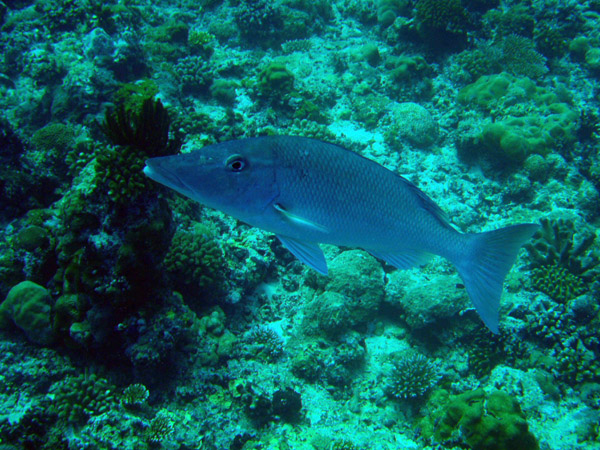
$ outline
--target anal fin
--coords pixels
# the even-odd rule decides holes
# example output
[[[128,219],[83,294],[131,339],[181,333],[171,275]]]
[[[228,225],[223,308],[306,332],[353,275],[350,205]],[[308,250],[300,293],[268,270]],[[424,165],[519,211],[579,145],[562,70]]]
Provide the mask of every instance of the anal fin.
[[[422,265],[428,262],[433,256],[429,253],[414,250],[401,252],[402,253],[393,253],[377,252],[368,250],[370,254],[375,257],[383,260],[400,270],[408,269],[413,267]]]

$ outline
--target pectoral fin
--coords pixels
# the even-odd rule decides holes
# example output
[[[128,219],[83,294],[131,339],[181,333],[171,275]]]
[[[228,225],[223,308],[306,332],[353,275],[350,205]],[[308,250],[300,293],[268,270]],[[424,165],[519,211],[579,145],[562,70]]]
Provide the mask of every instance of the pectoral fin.
[[[301,261],[323,275],[327,275],[327,264],[323,253],[318,244],[314,243],[301,241],[288,237],[277,235],[277,236],[284,246]]]
[[[308,228],[319,231],[324,233],[328,231],[325,227],[302,217],[292,213],[284,208],[281,204],[276,203],[272,206],[288,220],[292,222],[296,225],[303,228]]]

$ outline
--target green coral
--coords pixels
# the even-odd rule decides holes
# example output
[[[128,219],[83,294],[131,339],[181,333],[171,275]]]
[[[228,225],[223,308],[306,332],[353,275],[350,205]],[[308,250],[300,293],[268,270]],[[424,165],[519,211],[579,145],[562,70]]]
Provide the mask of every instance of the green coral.
[[[433,362],[423,355],[414,353],[404,356],[400,356],[393,361],[391,370],[387,377],[386,392],[390,397],[398,399],[411,399],[423,397],[437,382],[440,376],[438,368]]]
[[[143,79],[136,82],[123,84],[116,92],[113,100],[115,104],[123,106],[126,113],[133,115],[142,110],[144,102],[153,99],[159,92],[158,86],[154,80],[148,79]]]
[[[188,45],[191,51],[194,55],[198,55],[202,56],[206,58],[210,58],[214,51],[214,47],[216,43],[216,37],[212,34],[206,31],[194,29],[189,32],[188,39]]]
[[[83,320],[85,313],[90,307],[88,298],[82,294],[67,293],[60,296],[56,301],[54,307],[53,328],[56,333],[64,337],[69,336],[70,330],[72,325]]]
[[[322,125],[329,125],[332,121],[330,117],[323,112],[322,108],[316,105],[313,101],[309,100],[303,100],[298,109],[294,113],[294,119],[303,120],[307,120],[318,123]]]
[[[286,68],[284,64],[277,62],[272,62],[260,71],[258,78],[258,85],[260,90],[264,95],[273,96],[273,95],[278,96],[289,94],[294,90],[295,75]]]
[[[309,382],[315,382],[323,376],[324,372],[324,365],[322,360],[322,356],[317,343],[309,343],[308,345],[304,344],[302,350],[295,353],[291,360],[291,370],[294,375]]]
[[[234,104],[236,97],[236,89],[239,88],[239,83],[234,80],[220,79],[216,79],[212,84],[210,88],[210,92],[213,98],[214,98],[221,103],[229,106]]]
[[[500,71],[501,67],[497,53],[489,45],[487,46],[480,45],[479,47],[471,50],[466,50],[458,54],[456,58],[460,71],[468,76],[469,81],[473,81],[484,75],[495,73]]]
[[[290,54],[296,52],[308,52],[312,47],[312,41],[305,39],[294,39],[285,42],[281,44],[282,50],[285,54]]]
[[[535,41],[537,49],[544,55],[549,58],[562,57],[567,52],[569,45],[568,46],[569,39],[564,35],[564,31],[557,27],[546,24],[535,28]]]
[[[500,62],[504,70],[514,75],[534,78],[538,78],[545,74],[548,70],[545,64],[545,57],[536,51],[534,43],[531,39],[515,34],[510,34],[502,39],[498,46],[501,51],[501,55]]]
[[[457,395],[450,395],[444,390],[439,390],[432,394],[429,404],[431,414],[420,422],[422,433],[425,438],[442,444],[447,443],[467,445],[474,450],[536,450],[540,447],[535,437],[529,430],[525,416],[516,400],[502,391],[494,390],[488,393],[484,389],[480,388]]]
[[[458,69],[472,80],[476,80],[480,77],[505,71],[515,76],[525,76],[537,79],[548,71],[544,57],[536,51],[534,43],[531,39],[514,34],[510,34],[492,43],[485,41],[479,42],[475,49],[462,51],[457,57]]]
[[[213,75],[209,65],[205,58],[201,56],[188,56],[190,57],[180,58],[173,68],[179,80],[183,94],[205,94],[213,81]]]
[[[395,82],[404,82],[418,80],[431,71],[431,67],[423,57],[419,55],[403,55],[392,56],[388,56],[385,61],[385,67]]]
[[[331,338],[336,338],[347,331],[350,327],[354,325],[350,311],[347,304],[345,296],[339,293],[330,291],[325,291],[317,296],[304,308],[303,329],[306,334],[322,334]]]
[[[342,439],[338,440],[335,440],[328,449],[333,450],[360,450],[365,448],[367,447],[361,447],[356,444],[352,441],[347,439]]]
[[[105,379],[94,374],[82,374],[75,377],[68,377],[54,385],[50,391],[53,398],[53,407],[58,415],[59,419],[66,424],[71,425],[83,425],[90,417],[102,414],[108,411],[116,405],[116,401],[113,393],[115,388]]]
[[[518,78],[506,73],[496,75],[482,76],[476,82],[466,86],[458,93],[458,101],[463,104],[480,106],[495,117],[495,121],[486,123],[474,138],[477,144],[463,150],[462,157],[484,156],[494,162],[502,164],[522,164],[530,154],[547,155],[557,148],[567,148],[573,145],[577,138],[577,124],[579,116],[576,111],[553,92],[535,85],[529,78],[524,77]]]
[[[143,173],[145,154],[143,151],[130,148],[126,150],[115,148],[108,148],[98,154],[96,158],[97,185],[103,188],[108,196],[115,204],[126,205],[143,193],[154,187],[154,186]]]
[[[272,362],[275,361],[281,357],[284,351],[284,343],[281,337],[271,328],[267,326],[254,326],[247,334],[245,339],[248,352],[256,357]]]
[[[507,36],[513,34],[531,38],[535,27],[535,16],[531,9],[531,4],[521,3],[517,3],[508,8],[499,8],[490,10],[485,13],[483,18],[489,28],[494,29],[497,34],[501,36]]]
[[[152,444],[157,444],[163,442],[169,438],[174,432],[175,421],[172,414],[165,409],[159,411],[151,421],[148,427],[145,431],[145,438]]]
[[[377,7],[377,21],[382,28],[386,28],[392,25],[399,15],[408,15],[410,11],[410,2],[407,0],[379,0]]]
[[[12,288],[9,292],[5,300],[0,305],[0,328],[7,328],[13,325],[22,330],[31,342],[41,345],[48,345],[52,343],[54,339],[54,334],[52,328],[51,310],[53,302],[48,291],[43,287],[30,281],[23,281]]]
[[[295,119],[289,129],[290,134],[313,138],[327,142],[335,143],[339,145],[342,145],[341,137],[329,129],[326,125],[306,119]]]

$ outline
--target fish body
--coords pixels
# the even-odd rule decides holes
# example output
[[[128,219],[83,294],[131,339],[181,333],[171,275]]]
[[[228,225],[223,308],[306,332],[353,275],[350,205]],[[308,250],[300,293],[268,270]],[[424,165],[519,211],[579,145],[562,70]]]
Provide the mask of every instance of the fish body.
[[[428,197],[409,181],[369,159],[336,145],[308,138],[289,136],[271,136],[231,141],[213,145],[185,154],[148,159],[144,171],[147,176],[205,205],[222,211],[246,223],[274,233],[295,256],[322,274],[327,274],[327,264],[318,243],[361,248],[400,269],[404,269],[425,263],[432,255],[440,255],[455,265],[478,312],[486,325],[494,332],[498,333],[498,313],[503,281],[514,262],[519,249],[540,226],[533,224],[522,224],[482,233],[469,234],[461,233],[451,226],[443,211]]]

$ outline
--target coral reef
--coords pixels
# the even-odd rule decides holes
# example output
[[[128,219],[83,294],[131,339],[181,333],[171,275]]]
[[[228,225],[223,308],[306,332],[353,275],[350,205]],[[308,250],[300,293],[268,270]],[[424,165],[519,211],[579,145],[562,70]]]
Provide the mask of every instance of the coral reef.
[[[600,345],[598,224],[600,176],[598,79],[600,75],[599,1],[399,0],[213,0],[150,3],[146,1],[5,0],[0,2],[0,363],[0,447],[8,449],[290,449],[469,448],[475,450],[530,449],[597,449],[600,411]],[[321,245],[330,269],[327,278],[304,266],[272,235],[163,189],[142,173],[147,158],[190,152],[212,143],[245,137],[278,134],[308,136],[342,145],[410,179],[446,211],[458,229],[470,234],[516,223],[541,222],[542,227],[507,277],[501,304],[500,334],[492,334],[481,325],[453,265],[436,257],[424,267],[401,271],[361,250]]]

